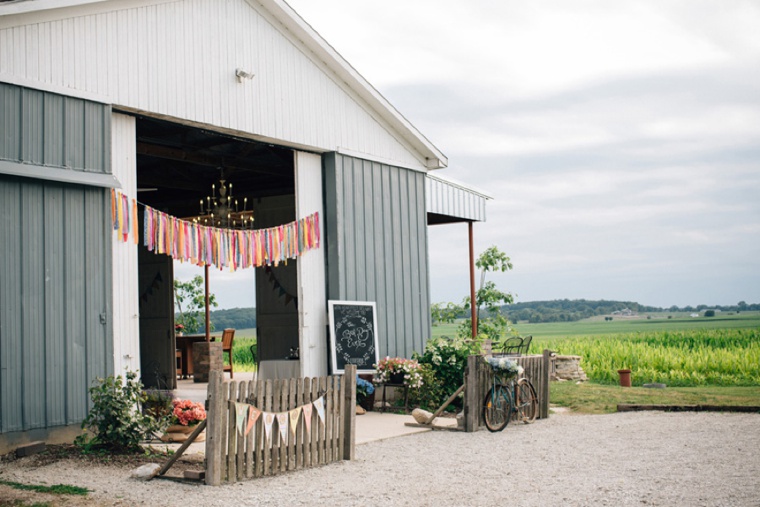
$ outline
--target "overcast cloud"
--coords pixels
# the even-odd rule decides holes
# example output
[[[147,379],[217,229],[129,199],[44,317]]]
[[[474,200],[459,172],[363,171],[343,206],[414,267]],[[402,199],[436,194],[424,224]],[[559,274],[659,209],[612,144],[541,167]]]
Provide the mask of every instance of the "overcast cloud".
[[[570,298],[631,300],[658,306],[760,302],[760,36],[760,3],[747,1],[558,1],[346,0],[288,0],[290,5],[431,141],[449,157],[449,167],[439,173],[480,188],[495,197],[488,205],[488,221],[475,226],[476,253],[495,244],[513,259],[514,271],[494,277],[501,288],[516,293],[518,301]],[[459,301],[468,291],[466,225],[429,227],[432,301]]]

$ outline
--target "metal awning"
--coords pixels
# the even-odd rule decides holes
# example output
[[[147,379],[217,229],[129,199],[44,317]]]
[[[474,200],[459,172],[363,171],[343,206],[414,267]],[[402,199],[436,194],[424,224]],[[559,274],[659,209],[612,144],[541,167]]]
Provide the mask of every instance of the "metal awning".
[[[486,222],[486,201],[494,198],[484,192],[462,183],[435,174],[427,173],[426,178],[426,208],[429,225],[462,222]]]

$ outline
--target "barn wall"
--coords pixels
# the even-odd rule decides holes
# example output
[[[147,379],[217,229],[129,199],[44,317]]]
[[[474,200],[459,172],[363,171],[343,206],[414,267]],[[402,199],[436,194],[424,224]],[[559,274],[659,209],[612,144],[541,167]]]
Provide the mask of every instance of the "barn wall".
[[[115,233],[111,237],[113,252],[112,264],[113,280],[113,300],[119,303],[113,307],[114,337],[114,372],[121,374],[127,370],[136,371],[141,369],[140,358],[138,272],[138,246],[131,241],[126,243],[119,239]],[[139,197],[136,191],[136,150],[135,117],[114,113],[112,117],[112,167],[114,175],[121,183],[123,192],[130,197]]]
[[[4,174],[3,169],[9,167],[85,173],[98,168],[89,165],[90,157],[105,150],[110,137],[109,128],[101,119],[108,107],[85,102],[84,107],[46,109],[44,115],[26,104],[60,104],[60,97],[45,93],[30,102],[25,101],[26,90],[4,85],[0,90],[1,117],[5,122],[1,131],[5,140],[0,161],[0,271],[2,278],[0,285],[0,451],[10,442],[22,440],[32,433],[43,439],[48,429],[80,423],[87,413],[89,395],[87,391],[95,377],[110,374],[113,370],[110,261],[111,251],[109,223],[110,203],[108,190],[98,187]],[[41,133],[63,128],[64,157],[57,159],[74,167],[52,168],[36,165],[44,161],[49,138]],[[65,136],[70,132],[79,142],[69,142]],[[84,109],[98,114],[81,115]],[[55,146],[60,136],[49,142]]]
[[[424,169],[426,159],[370,108],[339,76],[257,2],[241,0],[183,0],[150,5],[131,3],[90,5],[52,11],[0,17],[0,81],[17,80],[85,96],[99,97],[115,106],[212,126],[311,149],[331,151],[340,148],[398,162],[402,166]],[[239,83],[234,72],[239,67],[255,74],[255,78]]]
[[[378,339],[380,355],[411,357],[412,350],[421,351],[430,333],[428,264],[425,201],[425,174],[332,153],[324,156],[326,216],[324,244],[327,248],[328,298],[334,300],[376,301],[378,314]]]
[[[302,375],[312,377],[324,376],[328,374],[327,367],[328,361],[326,333],[327,322],[325,280],[325,249],[322,247],[308,252],[298,258],[298,282],[300,351]],[[322,162],[320,156],[296,151],[295,155],[296,195],[296,215],[299,219],[318,211],[320,219],[320,231],[324,231],[324,207],[322,187]]]

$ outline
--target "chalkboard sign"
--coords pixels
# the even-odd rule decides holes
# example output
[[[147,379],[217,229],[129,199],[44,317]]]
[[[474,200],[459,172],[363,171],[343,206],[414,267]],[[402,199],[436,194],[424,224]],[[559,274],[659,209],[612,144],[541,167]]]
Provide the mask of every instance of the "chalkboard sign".
[[[343,373],[347,364],[355,364],[359,373],[371,373],[375,371],[374,366],[378,361],[377,337],[376,332],[376,302],[338,301],[329,301],[329,320],[331,335],[332,373]]]

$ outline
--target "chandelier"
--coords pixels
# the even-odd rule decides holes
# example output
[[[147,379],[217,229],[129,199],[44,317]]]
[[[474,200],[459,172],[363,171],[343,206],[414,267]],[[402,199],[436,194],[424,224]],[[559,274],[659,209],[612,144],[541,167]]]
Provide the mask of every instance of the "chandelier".
[[[254,220],[253,215],[253,210],[247,208],[247,197],[242,200],[242,210],[239,202],[233,195],[233,183],[228,184],[222,171],[218,189],[216,184],[212,184],[212,191],[210,195],[200,201],[200,214],[194,217],[190,217],[193,221],[202,225],[231,229],[252,229]]]

